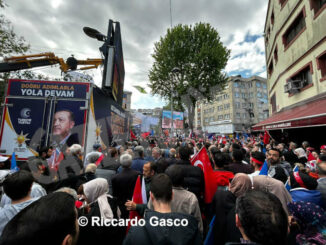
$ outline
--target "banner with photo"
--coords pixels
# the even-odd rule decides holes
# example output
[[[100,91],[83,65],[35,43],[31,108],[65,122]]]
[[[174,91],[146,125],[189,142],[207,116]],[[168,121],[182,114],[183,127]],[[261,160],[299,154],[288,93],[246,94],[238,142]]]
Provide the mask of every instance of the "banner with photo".
[[[184,117],[183,112],[179,112],[175,111],[173,113],[173,128],[176,129],[183,129],[183,123]],[[162,116],[162,128],[171,128],[171,111],[163,111]]]

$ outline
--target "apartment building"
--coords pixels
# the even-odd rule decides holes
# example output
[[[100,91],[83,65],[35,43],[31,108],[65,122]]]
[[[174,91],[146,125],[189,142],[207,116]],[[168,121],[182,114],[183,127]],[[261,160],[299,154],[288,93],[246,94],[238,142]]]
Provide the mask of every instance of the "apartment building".
[[[228,84],[223,91],[217,93],[213,101],[209,102],[205,101],[201,101],[197,103],[195,114],[195,128],[209,133],[226,134],[232,134],[235,132],[249,132],[252,125],[253,125],[267,118],[268,116],[268,106],[267,83],[266,79],[256,76],[248,78],[243,78],[240,76],[229,77]]]
[[[264,32],[265,38],[266,59],[268,92],[270,103],[269,110],[271,117],[252,128],[257,131],[266,130],[281,130],[295,128],[313,127],[326,125],[326,27],[326,0],[269,0]]]

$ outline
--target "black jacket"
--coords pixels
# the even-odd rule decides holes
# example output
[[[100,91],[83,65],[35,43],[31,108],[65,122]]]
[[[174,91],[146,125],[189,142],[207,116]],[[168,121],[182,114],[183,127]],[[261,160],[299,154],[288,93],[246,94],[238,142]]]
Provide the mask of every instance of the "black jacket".
[[[180,160],[176,162],[176,164],[182,166],[184,175],[184,185],[183,187],[189,191],[195,194],[201,205],[203,201],[203,195],[205,186],[204,177],[202,170],[198,167],[192,166],[190,162],[191,161],[182,160]]]
[[[78,240],[77,245],[104,244],[121,244],[123,240],[125,233],[125,227],[121,227],[117,226],[116,227],[110,226],[96,226],[98,225],[93,226],[91,221],[92,217],[97,217],[101,218],[100,210],[98,202],[93,202],[90,207],[90,212],[87,214],[83,214],[83,210],[79,210],[79,216],[85,216],[88,220],[88,224],[85,226],[80,226],[80,231]],[[117,203],[115,198],[108,197],[108,201],[112,210],[115,219],[118,219],[117,212]]]
[[[124,241],[123,245],[147,245],[151,244],[160,245],[187,245],[194,244],[192,245],[202,244],[202,238],[199,230],[198,229],[197,220],[192,216],[184,214],[174,213],[161,213],[149,210],[145,214],[145,226],[133,226],[129,231]],[[151,220],[155,222],[158,220],[166,220],[168,219],[174,220],[179,219],[185,219],[189,222],[187,226],[159,226],[153,226],[154,223],[151,224]]]
[[[132,199],[132,197],[136,181],[139,174],[139,172],[129,168],[124,168],[120,173],[116,175],[112,178],[112,182],[113,196],[117,198],[119,208],[120,208],[122,214],[122,218],[128,218],[130,213],[126,210],[125,206],[125,202]]]
[[[249,174],[253,173],[253,169],[251,165],[242,163],[243,162],[237,162],[233,163],[230,163],[227,168],[227,170],[228,170],[234,173],[234,174],[241,173]]]

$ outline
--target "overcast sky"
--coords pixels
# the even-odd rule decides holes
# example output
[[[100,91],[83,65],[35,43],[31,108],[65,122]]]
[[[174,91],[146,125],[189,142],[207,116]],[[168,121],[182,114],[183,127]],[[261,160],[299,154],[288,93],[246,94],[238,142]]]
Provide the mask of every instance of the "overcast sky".
[[[4,9],[5,16],[12,22],[15,32],[19,35],[24,36],[26,40],[31,46],[31,53],[52,52],[65,59],[72,54],[78,59],[93,58],[100,58],[99,47],[102,43],[85,35],[81,29],[85,26],[93,27],[106,35],[109,19],[120,22],[121,28],[125,67],[125,85],[124,89],[132,92],[132,108],[153,108],[164,104],[160,98],[141,94],[131,86],[138,85],[145,87],[148,82],[148,72],[153,62],[151,56],[155,42],[159,41],[160,37],[165,35],[167,30],[170,26],[170,0],[57,0],[6,0],[8,7]],[[263,33],[268,1],[264,0],[172,0],[172,26],[179,24],[194,24],[198,22],[207,22],[217,29],[223,42],[231,51],[231,57],[226,68],[227,74],[234,75],[240,74],[246,77],[253,75],[259,75],[266,78],[265,56],[264,51]],[[36,68],[37,72],[54,75],[60,75],[60,68]],[[94,79],[96,84],[101,85],[101,69],[87,71]]]

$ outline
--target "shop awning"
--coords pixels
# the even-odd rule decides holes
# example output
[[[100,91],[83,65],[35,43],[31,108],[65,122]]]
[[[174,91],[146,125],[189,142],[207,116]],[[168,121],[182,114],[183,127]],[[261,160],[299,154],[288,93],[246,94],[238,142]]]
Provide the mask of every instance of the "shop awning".
[[[253,126],[252,129],[254,131],[275,130],[295,128],[311,127],[322,126],[326,126],[326,97],[324,97],[319,99],[282,111],[272,115],[272,116],[265,120]]]

